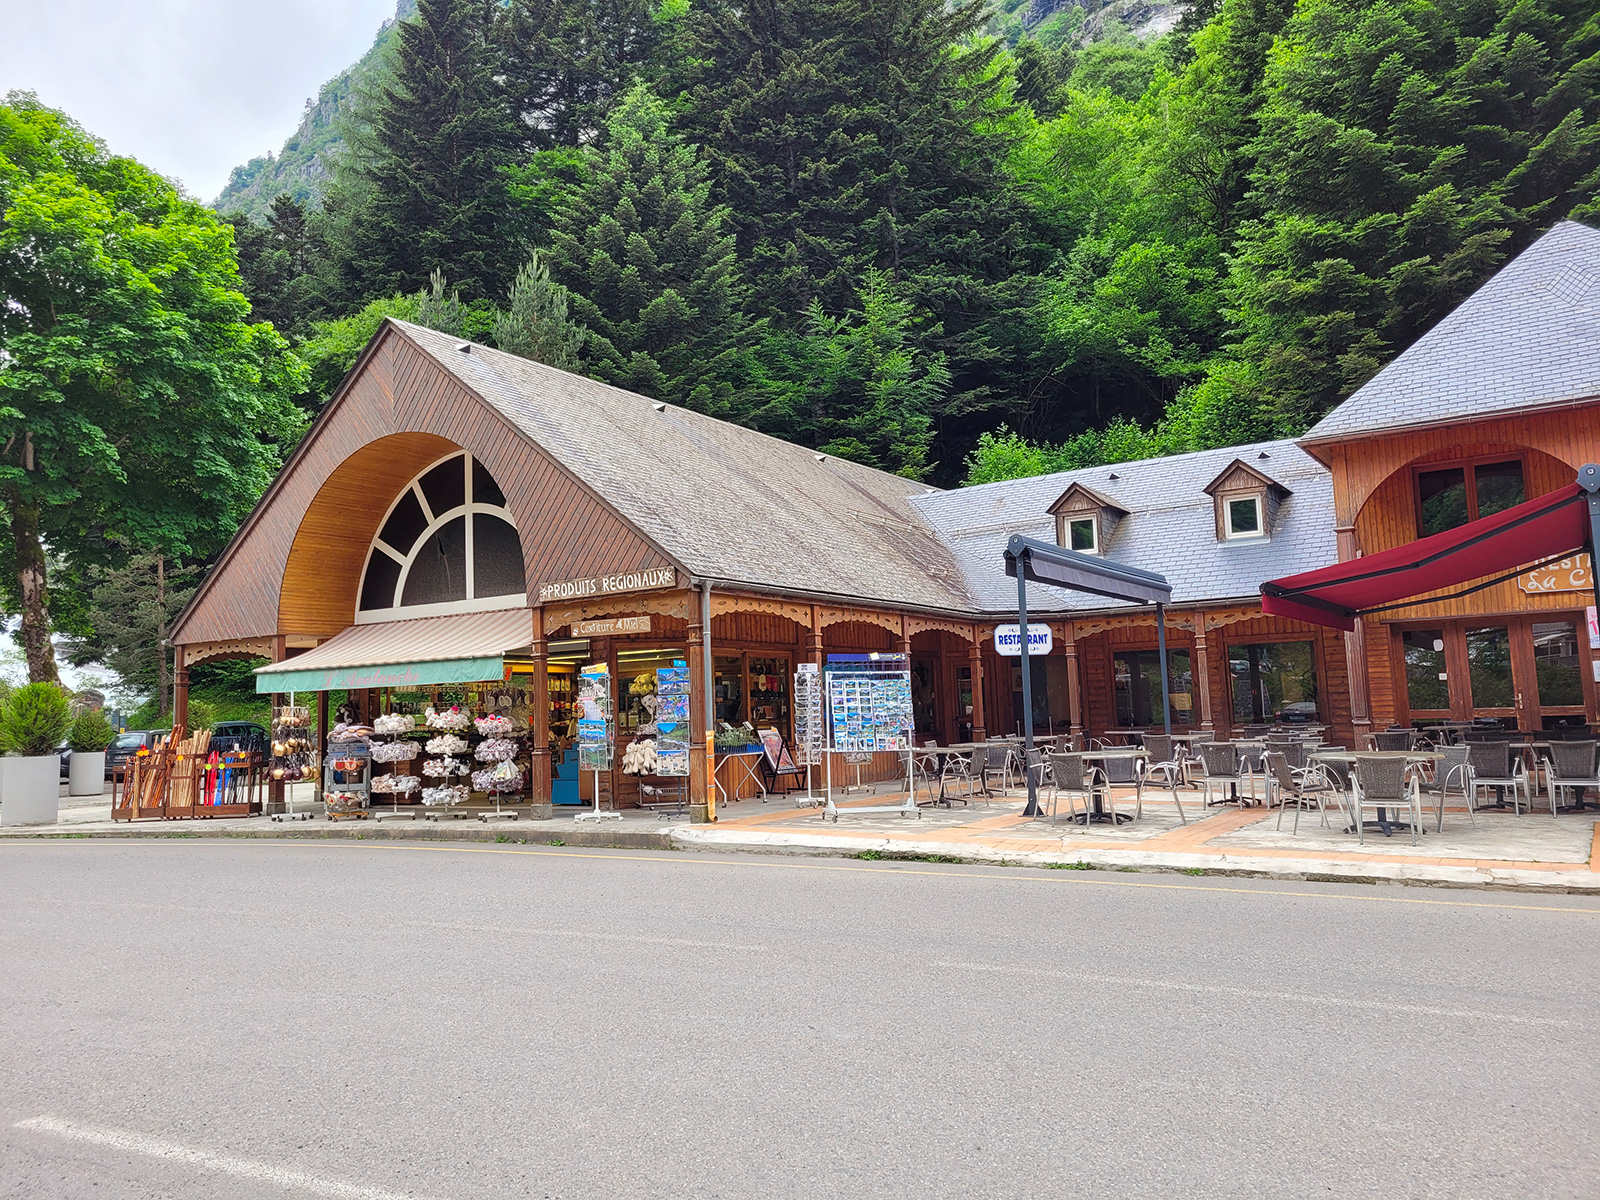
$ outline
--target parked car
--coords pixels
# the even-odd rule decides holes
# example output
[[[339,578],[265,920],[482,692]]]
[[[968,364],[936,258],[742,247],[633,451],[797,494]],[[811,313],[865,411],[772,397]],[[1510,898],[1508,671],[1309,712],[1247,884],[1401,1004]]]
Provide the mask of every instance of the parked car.
[[[67,779],[70,774],[70,764],[72,753],[70,746],[65,742],[56,748],[60,761],[61,779]]]
[[[268,747],[268,730],[258,723],[245,721],[218,722],[212,727],[210,749],[221,752],[230,751],[256,752],[265,753]]]
[[[128,731],[119,735],[106,752],[106,778],[112,778],[115,770],[123,766],[129,758],[136,754],[142,749],[153,749],[159,735],[157,731],[143,730],[145,731]]]
[[[1317,703],[1309,701],[1288,703],[1276,712],[1275,719],[1280,724],[1308,724],[1315,723],[1318,719]]]

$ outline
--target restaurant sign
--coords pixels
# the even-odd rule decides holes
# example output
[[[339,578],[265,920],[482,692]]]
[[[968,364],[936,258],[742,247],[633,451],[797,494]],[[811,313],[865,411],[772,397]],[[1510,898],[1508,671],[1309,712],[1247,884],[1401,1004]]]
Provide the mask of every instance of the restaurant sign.
[[[1518,577],[1518,585],[1526,594],[1537,594],[1559,592],[1588,592],[1594,587],[1593,569],[1590,557],[1587,553],[1578,553],[1554,563],[1526,572]]]
[[[540,584],[538,599],[540,603],[578,599],[674,587],[677,581],[676,572],[673,568],[656,568]]]
[[[995,650],[998,655],[1020,657],[1022,652],[1020,626],[1016,624],[1001,624],[995,628]],[[1043,623],[1028,623],[1028,653],[1030,657],[1047,655],[1053,650],[1053,640],[1050,625]]]
[[[571,637],[598,637],[612,635],[646,633],[651,632],[651,616],[631,616],[580,621],[573,622],[571,628]]]

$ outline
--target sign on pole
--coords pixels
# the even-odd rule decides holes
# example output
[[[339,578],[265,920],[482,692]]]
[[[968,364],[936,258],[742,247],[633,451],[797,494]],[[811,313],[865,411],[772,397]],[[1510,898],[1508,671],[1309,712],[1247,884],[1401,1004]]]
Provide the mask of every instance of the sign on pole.
[[[1020,625],[1013,623],[997,625],[995,632],[995,650],[1000,656],[1020,657],[1022,652]],[[1053,639],[1049,624],[1030,622],[1028,626],[1028,652],[1030,657],[1047,655],[1053,650]]]

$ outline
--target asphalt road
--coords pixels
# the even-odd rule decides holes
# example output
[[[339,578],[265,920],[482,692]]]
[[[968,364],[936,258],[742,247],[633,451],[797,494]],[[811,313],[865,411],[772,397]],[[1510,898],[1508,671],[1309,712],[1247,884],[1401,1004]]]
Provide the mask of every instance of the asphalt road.
[[[772,857],[358,843],[178,841],[0,844],[0,1197],[399,1197],[1182,1196],[1586,1197],[1600,1195],[1600,903],[1591,898]]]

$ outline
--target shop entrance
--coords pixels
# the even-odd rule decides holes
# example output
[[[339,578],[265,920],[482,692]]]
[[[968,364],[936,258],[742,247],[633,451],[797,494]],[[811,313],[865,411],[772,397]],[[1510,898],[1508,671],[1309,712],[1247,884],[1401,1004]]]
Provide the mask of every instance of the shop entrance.
[[[1474,618],[1394,627],[1397,704],[1411,723],[1464,720],[1533,732],[1586,724],[1594,687],[1585,618],[1581,612],[1531,616]]]

